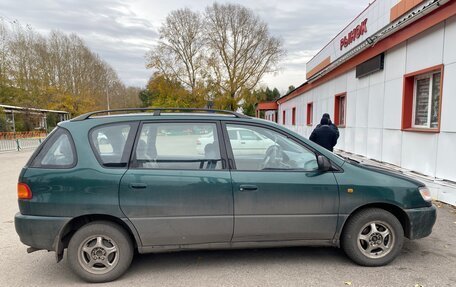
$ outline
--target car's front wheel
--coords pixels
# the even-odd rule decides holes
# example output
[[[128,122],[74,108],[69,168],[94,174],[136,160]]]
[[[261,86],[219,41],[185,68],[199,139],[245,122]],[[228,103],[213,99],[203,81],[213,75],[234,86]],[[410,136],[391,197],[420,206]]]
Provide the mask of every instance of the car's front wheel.
[[[126,231],[115,223],[100,221],[90,223],[82,227],[72,236],[67,249],[69,265],[76,274],[86,281],[95,283],[112,281],[119,277],[127,270],[131,263],[133,256],[133,246],[130,238]]]
[[[401,224],[397,218],[392,214],[385,210],[377,208],[370,208],[361,211],[353,215],[346,224],[341,240],[341,245],[346,254],[355,262],[364,266],[382,266],[387,264],[394,260],[401,251],[404,239],[404,232]]]

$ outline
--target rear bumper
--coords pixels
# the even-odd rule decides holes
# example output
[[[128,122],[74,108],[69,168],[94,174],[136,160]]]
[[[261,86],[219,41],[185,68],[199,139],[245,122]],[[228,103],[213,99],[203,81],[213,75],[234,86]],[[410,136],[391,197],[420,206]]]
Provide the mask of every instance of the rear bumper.
[[[23,215],[20,213],[15,214],[15,229],[20,238],[21,242],[26,245],[37,249],[56,250],[56,242],[61,230],[71,219],[66,217],[53,217],[35,216]]]
[[[436,221],[436,209],[434,205],[422,208],[410,209],[405,210],[406,213],[409,219],[409,225],[406,231],[406,235],[410,240],[423,238],[429,236]]]

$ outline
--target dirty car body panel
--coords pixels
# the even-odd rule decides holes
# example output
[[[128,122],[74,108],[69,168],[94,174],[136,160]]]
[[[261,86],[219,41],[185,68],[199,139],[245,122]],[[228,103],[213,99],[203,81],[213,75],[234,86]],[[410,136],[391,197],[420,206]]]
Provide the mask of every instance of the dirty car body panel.
[[[59,258],[78,229],[94,221],[107,221],[117,224],[130,236],[135,248],[141,253],[191,249],[257,247],[310,245],[340,245],[341,237],[352,216],[367,208],[382,209],[394,215],[400,223],[407,238],[416,239],[429,236],[436,219],[436,209],[429,200],[425,200],[419,190],[424,187],[422,183],[396,173],[358,163],[339,157],[298,134],[271,122],[243,117],[232,117],[224,115],[174,114],[159,115],[143,114],[95,117],[82,120],[61,122],[58,127],[37,150],[20,174],[19,182],[29,186],[33,197],[19,200],[19,212],[15,218],[16,230],[22,242],[32,248],[56,251]],[[231,147],[227,125],[232,124],[269,130],[307,151],[318,161],[323,158],[331,167],[321,170],[319,162],[316,170],[266,168],[255,170],[243,170],[236,166],[236,160],[246,156],[236,158]],[[133,165],[139,145],[143,144],[141,130],[143,126],[152,123],[180,123],[209,124],[217,129],[210,133],[203,128],[184,129],[181,138],[197,142],[200,132],[215,138],[211,146],[197,147],[198,156],[206,150],[206,157],[199,160],[199,169],[157,168],[158,158],[148,159],[154,168]],[[46,162],[42,154],[52,149],[51,143],[58,141],[57,136],[62,134],[68,137],[74,160],[64,167],[35,164],[37,159]],[[282,153],[281,161],[293,152],[282,151],[276,138],[265,140],[265,135],[260,136],[262,142],[271,142],[266,154]],[[117,124],[126,128],[117,139],[122,142],[104,150],[98,144],[106,144]],[[149,138],[156,140],[157,135],[169,141],[177,139],[175,130],[168,132],[162,128]],[[217,158],[208,155],[208,149],[218,148]],[[299,166],[299,159],[287,158],[289,163]],[[118,161],[114,163],[102,161],[118,156]],[[261,166],[269,164],[267,155]],[[172,166],[173,160],[168,160],[167,164]],[[254,161],[263,162],[261,157]]]

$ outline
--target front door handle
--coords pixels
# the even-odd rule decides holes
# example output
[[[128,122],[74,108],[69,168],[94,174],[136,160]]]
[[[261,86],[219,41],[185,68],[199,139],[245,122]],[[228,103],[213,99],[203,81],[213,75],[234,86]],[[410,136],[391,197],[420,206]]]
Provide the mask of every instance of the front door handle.
[[[135,189],[143,189],[147,188],[147,184],[143,183],[131,183],[130,186],[130,188]]]
[[[255,185],[240,185],[240,186],[239,190],[242,191],[254,191],[258,190],[258,187]]]

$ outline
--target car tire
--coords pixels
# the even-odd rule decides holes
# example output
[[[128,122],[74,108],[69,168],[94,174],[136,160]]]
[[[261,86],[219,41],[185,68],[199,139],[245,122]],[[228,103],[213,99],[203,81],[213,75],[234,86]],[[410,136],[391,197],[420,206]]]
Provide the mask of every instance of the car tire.
[[[398,255],[402,248],[404,240],[404,231],[402,226],[398,219],[392,214],[385,210],[377,208],[368,208],[360,211],[353,215],[347,222],[342,235],[341,242],[341,246],[348,257],[358,264],[364,266],[382,266],[387,264],[394,260]]]
[[[123,228],[116,224],[105,221],[96,221],[83,226],[73,235],[69,243],[67,251],[69,264],[74,273],[86,281],[94,283],[108,282],[116,279],[125,273],[132,261],[134,251],[132,242],[129,235]]]

